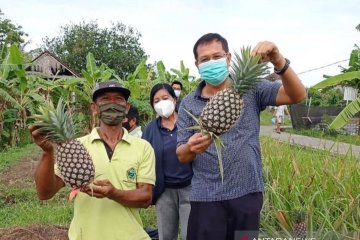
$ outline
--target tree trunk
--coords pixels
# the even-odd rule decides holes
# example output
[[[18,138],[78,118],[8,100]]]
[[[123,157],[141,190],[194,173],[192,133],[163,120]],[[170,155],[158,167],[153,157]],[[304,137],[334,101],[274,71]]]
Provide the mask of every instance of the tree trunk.
[[[10,147],[15,147],[17,143],[18,137],[18,128],[16,124],[15,124],[13,125],[12,126],[10,131],[10,135],[9,142]]]

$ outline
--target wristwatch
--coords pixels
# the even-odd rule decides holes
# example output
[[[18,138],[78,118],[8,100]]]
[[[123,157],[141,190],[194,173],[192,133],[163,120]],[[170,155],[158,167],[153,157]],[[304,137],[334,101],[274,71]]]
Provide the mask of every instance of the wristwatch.
[[[281,75],[285,73],[285,72],[288,68],[290,64],[290,60],[286,58],[285,59],[285,64],[283,68],[278,70],[278,68],[277,70],[274,66],[274,73],[279,74],[277,75]]]

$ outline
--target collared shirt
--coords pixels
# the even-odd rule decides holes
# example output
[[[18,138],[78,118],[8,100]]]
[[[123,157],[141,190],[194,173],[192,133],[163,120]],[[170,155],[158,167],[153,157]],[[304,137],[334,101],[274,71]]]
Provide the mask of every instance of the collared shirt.
[[[193,173],[191,199],[193,201],[216,201],[234,199],[253,192],[262,192],[264,189],[263,184],[261,156],[259,138],[260,122],[259,117],[260,111],[269,105],[275,105],[277,94],[281,84],[264,80],[259,83],[255,89],[250,91],[243,96],[244,104],[244,108],[240,117],[229,131],[220,136],[225,146],[222,150],[222,156],[224,172],[224,183],[221,179],[218,159],[214,144],[213,142],[203,154],[197,154],[192,163]],[[199,85],[195,92],[191,93],[182,100],[177,121],[178,131],[177,146],[187,143],[188,139],[196,132],[193,130],[184,130],[197,124],[189,114],[185,112],[184,108],[198,118],[210,98],[204,98],[201,94],[205,84],[204,80]]]
[[[128,133],[131,135],[139,138],[143,137],[142,136],[142,133],[141,126],[139,126],[137,127]]]
[[[124,128],[124,134],[121,141],[119,141],[114,150],[110,161],[108,154],[96,128],[90,134],[78,139],[85,147],[92,158],[95,168],[95,174],[96,180],[108,179],[113,184],[115,188],[122,190],[135,190],[137,183],[146,183],[155,185],[155,158],[153,149],[150,144],[146,141],[129,135]],[[76,197],[74,203],[74,214],[69,231],[69,239],[74,240],[87,239],[87,240],[110,239],[139,240],[150,239],[143,229],[142,223],[139,213],[139,208],[129,208],[107,198],[99,199],[91,197],[84,193],[80,192]],[[59,175],[58,169],[56,174]]]
[[[191,179],[193,174],[192,171],[191,164],[182,164],[180,163],[176,154],[177,136],[177,126],[175,125],[174,129],[170,130],[162,126],[161,121],[161,116],[156,121],[162,137],[162,141],[163,153],[162,153],[164,161],[162,162],[164,173],[165,188],[182,188],[187,186],[191,184]],[[156,148],[156,146],[153,147]]]

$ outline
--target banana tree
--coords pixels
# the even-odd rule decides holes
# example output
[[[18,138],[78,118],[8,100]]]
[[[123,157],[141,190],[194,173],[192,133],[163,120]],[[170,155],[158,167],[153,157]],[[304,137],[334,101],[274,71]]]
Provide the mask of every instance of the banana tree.
[[[185,67],[185,66],[183,63],[183,61],[180,61],[180,68],[179,70],[175,69],[170,69],[172,72],[176,74],[176,75],[175,79],[179,81],[183,84],[183,90],[185,94],[187,94],[195,89],[198,84],[200,80],[201,79],[197,79],[189,74],[189,68]]]
[[[349,85],[349,83],[356,83],[360,81],[360,49],[356,44],[354,49],[351,54],[349,64],[349,68],[344,70],[344,73],[328,78],[312,87],[312,89],[317,90],[339,85]],[[329,127],[332,129],[338,129],[344,126],[356,113],[360,112],[360,97],[358,97],[345,107],[333,121]],[[355,84],[350,84],[353,85]]]
[[[39,94],[40,90],[44,85],[41,83],[39,78],[34,76],[28,76],[25,71],[25,64],[22,53],[16,45],[12,45],[8,50],[5,58],[1,66],[1,85],[5,87],[2,92],[2,96],[7,103],[6,107],[8,110],[13,109],[13,113],[15,113],[14,119],[12,124],[10,124],[9,145],[14,146],[19,142],[19,131],[26,128],[26,125],[28,116],[28,112],[32,113],[37,103],[45,101],[44,97]],[[5,89],[7,94],[3,93]]]

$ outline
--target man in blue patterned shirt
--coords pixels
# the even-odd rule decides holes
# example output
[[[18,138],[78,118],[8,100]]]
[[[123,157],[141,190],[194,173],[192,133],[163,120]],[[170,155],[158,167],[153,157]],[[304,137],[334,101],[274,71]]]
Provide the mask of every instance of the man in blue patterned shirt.
[[[224,174],[223,184],[219,172],[218,160],[214,144],[208,135],[203,135],[199,132],[191,131],[178,131],[177,153],[179,160],[183,163],[192,163],[194,175],[192,180],[191,209],[188,225],[188,240],[217,240],[234,239],[235,231],[259,231],[260,212],[262,207],[264,186],[263,187],[262,168],[259,135],[260,126],[259,116],[260,112],[270,105],[287,105],[300,102],[305,96],[305,89],[297,75],[289,65],[290,61],[283,57],[274,43],[265,41],[258,43],[252,52],[253,55],[260,54],[263,61],[271,61],[277,73],[281,76],[282,84],[263,80],[252,90],[243,96],[244,104],[244,110],[239,119],[229,131],[221,135],[225,147],[222,151]],[[229,86],[229,68],[231,61],[231,56],[226,39],[215,33],[210,33],[201,37],[195,44],[193,50],[197,66],[203,81],[199,85],[196,90],[184,98],[180,106],[177,124],[179,129],[185,129],[196,124],[192,118],[186,113],[184,109],[199,117],[208,100],[217,93]],[[206,71],[202,70],[204,62],[207,66]]]

